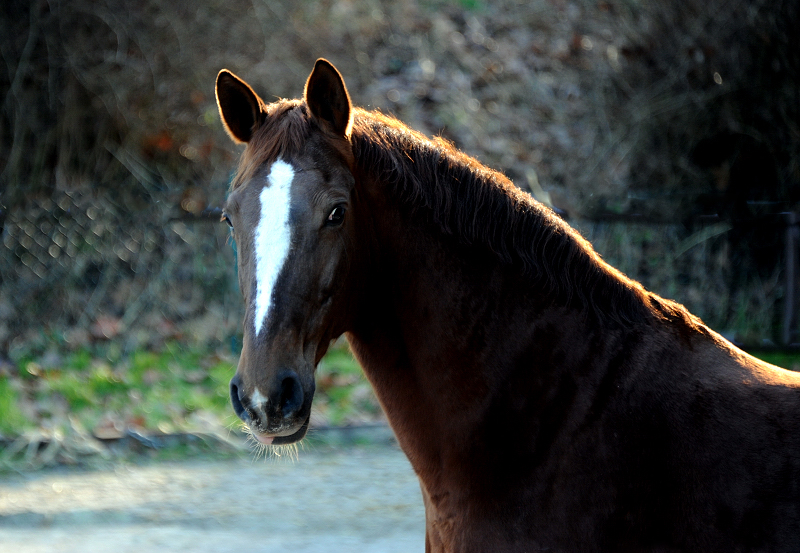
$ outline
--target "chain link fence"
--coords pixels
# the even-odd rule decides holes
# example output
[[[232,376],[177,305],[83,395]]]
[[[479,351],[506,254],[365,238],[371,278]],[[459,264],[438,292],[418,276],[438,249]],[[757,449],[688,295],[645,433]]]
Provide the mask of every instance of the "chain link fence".
[[[157,204],[145,210],[131,210],[106,196],[94,194],[88,190],[54,192],[51,196],[31,200],[8,214],[0,246],[0,270],[3,280],[0,296],[0,336],[9,348],[19,348],[45,339],[81,343],[125,337],[131,347],[154,345],[176,338],[213,345],[234,334],[239,304],[234,275],[234,259],[227,229],[218,224],[218,211],[181,212],[180,206],[167,207]]]

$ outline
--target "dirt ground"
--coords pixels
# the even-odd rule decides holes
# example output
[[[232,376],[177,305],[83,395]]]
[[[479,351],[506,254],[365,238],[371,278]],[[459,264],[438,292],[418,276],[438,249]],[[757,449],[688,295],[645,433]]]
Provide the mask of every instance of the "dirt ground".
[[[103,471],[59,470],[0,477],[0,551],[21,553],[170,552],[281,552],[312,553],[365,552],[388,553],[424,550],[424,515],[418,482],[404,454],[396,446],[370,445],[301,451],[297,460],[245,458],[120,465]]]

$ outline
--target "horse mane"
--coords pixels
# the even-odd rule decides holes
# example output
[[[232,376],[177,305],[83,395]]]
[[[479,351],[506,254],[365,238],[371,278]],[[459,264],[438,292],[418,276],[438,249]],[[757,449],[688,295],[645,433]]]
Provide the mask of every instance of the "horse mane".
[[[383,183],[402,204],[423,215],[444,234],[455,237],[463,243],[479,245],[489,249],[502,263],[519,266],[532,284],[564,305],[578,305],[599,321],[627,326],[657,319],[671,320],[685,328],[703,327],[702,322],[679,304],[655,295],[605,262],[587,240],[546,207],[516,186],[504,175],[485,166],[440,137],[429,138],[393,118],[376,111],[355,108],[351,140],[357,169]],[[291,157],[300,154],[314,127],[305,104],[299,100],[281,100],[268,106],[265,118],[243,154],[232,189],[250,179],[261,165],[279,157]]]
[[[440,137],[430,138],[379,112],[356,109],[351,139],[356,162],[360,169],[388,185],[402,203],[421,213],[445,234],[457,237],[461,242],[485,246],[504,263],[519,265],[523,271],[542,292],[552,294],[565,304],[578,304],[598,319],[625,325],[642,323],[654,319],[668,319],[689,327],[696,327],[703,324],[682,306],[646,291],[641,285],[605,262],[586,240],[552,211],[515,185],[504,175],[485,166]]]

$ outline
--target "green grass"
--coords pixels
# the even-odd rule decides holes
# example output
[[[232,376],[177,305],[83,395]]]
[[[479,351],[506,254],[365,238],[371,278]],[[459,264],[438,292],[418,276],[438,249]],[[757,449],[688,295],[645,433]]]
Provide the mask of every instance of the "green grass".
[[[189,347],[176,343],[168,343],[158,351],[135,351],[125,355],[108,345],[101,347],[84,347],[54,355],[52,351],[29,352],[15,360],[18,366],[17,374],[0,379],[0,433],[17,436],[30,427],[67,429],[76,423],[92,432],[109,428],[120,430],[131,427],[150,432],[169,432],[199,430],[195,427],[211,420],[224,427],[234,428],[240,425],[230,406],[228,384],[236,369],[236,358],[228,353]],[[314,403],[315,419],[323,424],[339,425],[376,418],[380,411],[368,384],[346,345],[341,343],[334,346],[320,364],[317,375],[318,385]],[[24,416],[25,412],[35,413],[34,419]]]
[[[20,408],[20,399],[18,391],[13,387],[10,379],[4,376],[0,376],[0,433],[11,435],[18,433],[29,426],[29,421]]]

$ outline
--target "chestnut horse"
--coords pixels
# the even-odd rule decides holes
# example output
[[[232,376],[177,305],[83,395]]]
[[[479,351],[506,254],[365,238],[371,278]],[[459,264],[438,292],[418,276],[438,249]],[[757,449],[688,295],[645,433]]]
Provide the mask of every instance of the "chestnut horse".
[[[800,551],[800,375],[766,364],[738,350],[678,304],[658,297],[605,263],[576,231],[505,178],[440,139],[429,139],[384,114],[353,108],[341,75],[328,61],[318,60],[308,79],[303,98],[267,104],[243,81],[224,69],[217,77],[217,99],[224,126],[235,141],[247,144],[224,211],[237,243],[240,286],[245,302],[243,350],[230,389],[233,408],[263,444],[291,444],[306,435],[314,389],[314,370],[332,341],[344,333],[377,395],[400,444],[420,480],[426,511],[426,551],[466,552],[591,551]]]

